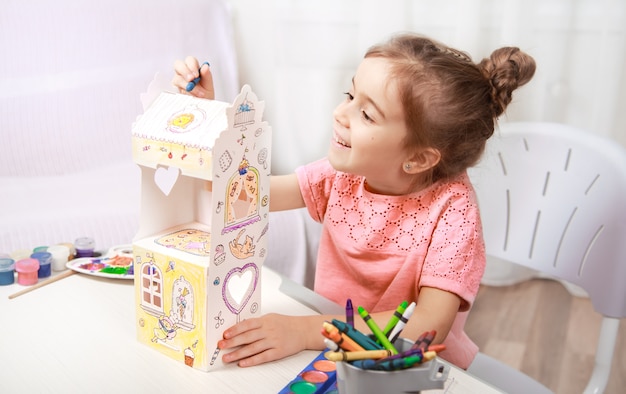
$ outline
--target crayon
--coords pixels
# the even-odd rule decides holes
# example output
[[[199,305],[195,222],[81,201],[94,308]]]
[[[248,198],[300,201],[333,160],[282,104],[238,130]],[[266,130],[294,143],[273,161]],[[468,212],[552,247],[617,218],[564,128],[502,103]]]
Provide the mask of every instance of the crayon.
[[[365,350],[376,350],[384,348],[375,341],[357,330],[351,327],[345,323],[336,319],[332,319],[332,325],[336,327],[338,331],[344,333],[355,342],[361,346]]]
[[[402,316],[403,311],[404,312],[408,305],[408,301],[403,301],[397,308],[394,312],[392,316],[385,327],[382,331],[384,335],[388,338],[389,338],[389,333],[394,327],[398,322]]]
[[[378,363],[388,360],[396,359],[401,358],[405,358],[410,356],[419,355],[423,357],[424,352],[420,349],[410,349],[403,352],[381,359],[377,360]]]
[[[325,337],[334,341],[341,348],[347,351],[361,351],[366,350],[351,338],[344,333],[340,332],[335,326],[327,322],[323,323],[322,333]]]
[[[356,360],[352,362],[352,365],[358,368],[365,369],[390,371],[408,368],[413,366],[418,363],[422,362],[423,357],[419,355],[415,355],[404,358],[401,358],[389,360],[382,362],[377,362],[376,360],[368,359]]]
[[[446,350],[446,345],[444,344],[436,344],[434,345],[430,345],[427,347],[427,351],[434,351],[437,353],[444,352],[442,351]]]
[[[339,351],[340,348],[338,344],[329,338],[324,337],[324,342],[328,349],[329,349],[332,351]],[[418,349],[417,349],[415,350],[420,350]]]
[[[429,347],[433,340],[436,335],[436,330],[432,330],[430,331],[424,332],[416,341],[412,347],[413,348],[419,348],[423,350],[425,350]]]
[[[378,342],[382,344],[384,348],[390,351],[392,355],[398,354],[398,352],[391,342],[389,340],[383,333],[375,322],[368,313],[363,307],[359,306],[357,310],[359,314],[363,319],[370,329],[374,335]]]
[[[419,336],[411,347],[411,349],[416,349],[420,348],[420,346],[425,337],[428,335],[429,331],[426,331]]]
[[[423,362],[426,362],[436,358],[437,354],[436,352],[432,351],[426,351],[425,353],[424,351]]]
[[[349,361],[367,359],[381,359],[386,358],[392,355],[390,351],[385,349],[380,350],[374,350],[356,351],[342,352],[326,351],[325,356],[328,360],[335,361]]]
[[[436,352],[427,352],[422,355],[415,355],[401,358],[378,360],[369,359],[355,360],[350,363],[357,368],[390,371],[409,368],[419,363],[430,361],[436,357]]]
[[[431,330],[422,341],[420,344],[420,348],[424,350],[430,346],[436,335],[436,331],[435,330]]]
[[[418,349],[423,339],[428,335],[429,331],[425,331],[427,332],[422,333],[416,340],[412,346],[411,349]]]
[[[350,298],[348,298],[346,304],[346,323],[353,328],[354,328],[354,314],[352,302]]]
[[[188,92],[192,91],[199,82],[200,82],[201,78],[199,75],[198,77],[189,82],[186,87],[186,91]],[[199,74],[201,69],[205,64],[210,67],[210,65],[208,62],[204,62],[199,68],[198,70]]]
[[[393,342],[397,339],[404,328],[409,319],[412,315],[414,311],[416,306],[416,302],[411,302],[403,313],[402,316],[389,334],[389,342]]]

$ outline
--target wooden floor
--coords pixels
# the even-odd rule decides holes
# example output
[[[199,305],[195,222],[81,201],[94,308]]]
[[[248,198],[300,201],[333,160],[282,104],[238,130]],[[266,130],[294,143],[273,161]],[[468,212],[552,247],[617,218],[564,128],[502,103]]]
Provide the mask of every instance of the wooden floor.
[[[514,367],[533,377],[557,393],[583,393],[594,361],[594,354],[600,327],[600,315],[593,310],[589,299],[573,296],[558,282],[542,279],[533,279],[516,285],[501,287],[482,286],[466,325],[466,332],[477,344],[482,352]],[[626,323],[622,320],[609,383],[604,393],[618,394],[626,393]]]

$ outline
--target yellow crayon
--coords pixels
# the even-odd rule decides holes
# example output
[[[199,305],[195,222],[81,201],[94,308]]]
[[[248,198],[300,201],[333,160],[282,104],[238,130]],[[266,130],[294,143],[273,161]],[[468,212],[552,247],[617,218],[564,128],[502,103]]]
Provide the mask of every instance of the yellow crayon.
[[[438,354],[434,351],[426,351],[428,352],[424,352],[422,360],[422,362],[426,362],[431,360],[435,358],[437,355]]]
[[[328,360],[335,361],[347,361],[369,359],[378,359],[388,357],[392,355],[392,352],[386,349],[379,350],[373,350],[355,351],[343,352],[331,351],[327,351],[324,355]]]

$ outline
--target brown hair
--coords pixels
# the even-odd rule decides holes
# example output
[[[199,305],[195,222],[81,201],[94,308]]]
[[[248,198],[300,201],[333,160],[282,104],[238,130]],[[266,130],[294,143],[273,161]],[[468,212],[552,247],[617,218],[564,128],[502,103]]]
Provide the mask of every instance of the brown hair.
[[[493,133],[496,121],[512,100],[512,92],[529,81],[535,73],[535,63],[533,58],[515,47],[504,47],[496,50],[487,58],[476,64],[464,53],[427,38],[411,34],[404,34],[393,37],[387,42],[370,48],[364,57],[382,57],[391,61],[392,74],[397,86],[404,109],[406,125],[411,132],[406,139],[407,147],[432,147],[440,151],[441,157],[439,162],[432,170],[431,178],[433,182],[440,179],[456,175],[475,164],[483,153],[486,141]]]

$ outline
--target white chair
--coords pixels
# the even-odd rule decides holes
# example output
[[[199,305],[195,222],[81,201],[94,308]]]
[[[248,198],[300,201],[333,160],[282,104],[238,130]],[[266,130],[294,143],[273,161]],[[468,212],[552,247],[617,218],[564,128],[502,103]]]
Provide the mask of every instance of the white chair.
[[[617,144],[597,135],[564,125],[551,123],[528,122],[503,124],[490,141],[482,161],[469,172],[477,191],[483,223],[487,255],[536,270],[546,276],[566,281],[586,291],[595,310],[603,316],[595,359],[595,366],[584,393],[600,393],[604,391],[610,374],[614,348],[621,318],[626,317],[626,150]],[[510,393],[536,393],[546,389],[518,371],[480,353],[468,371]]]

